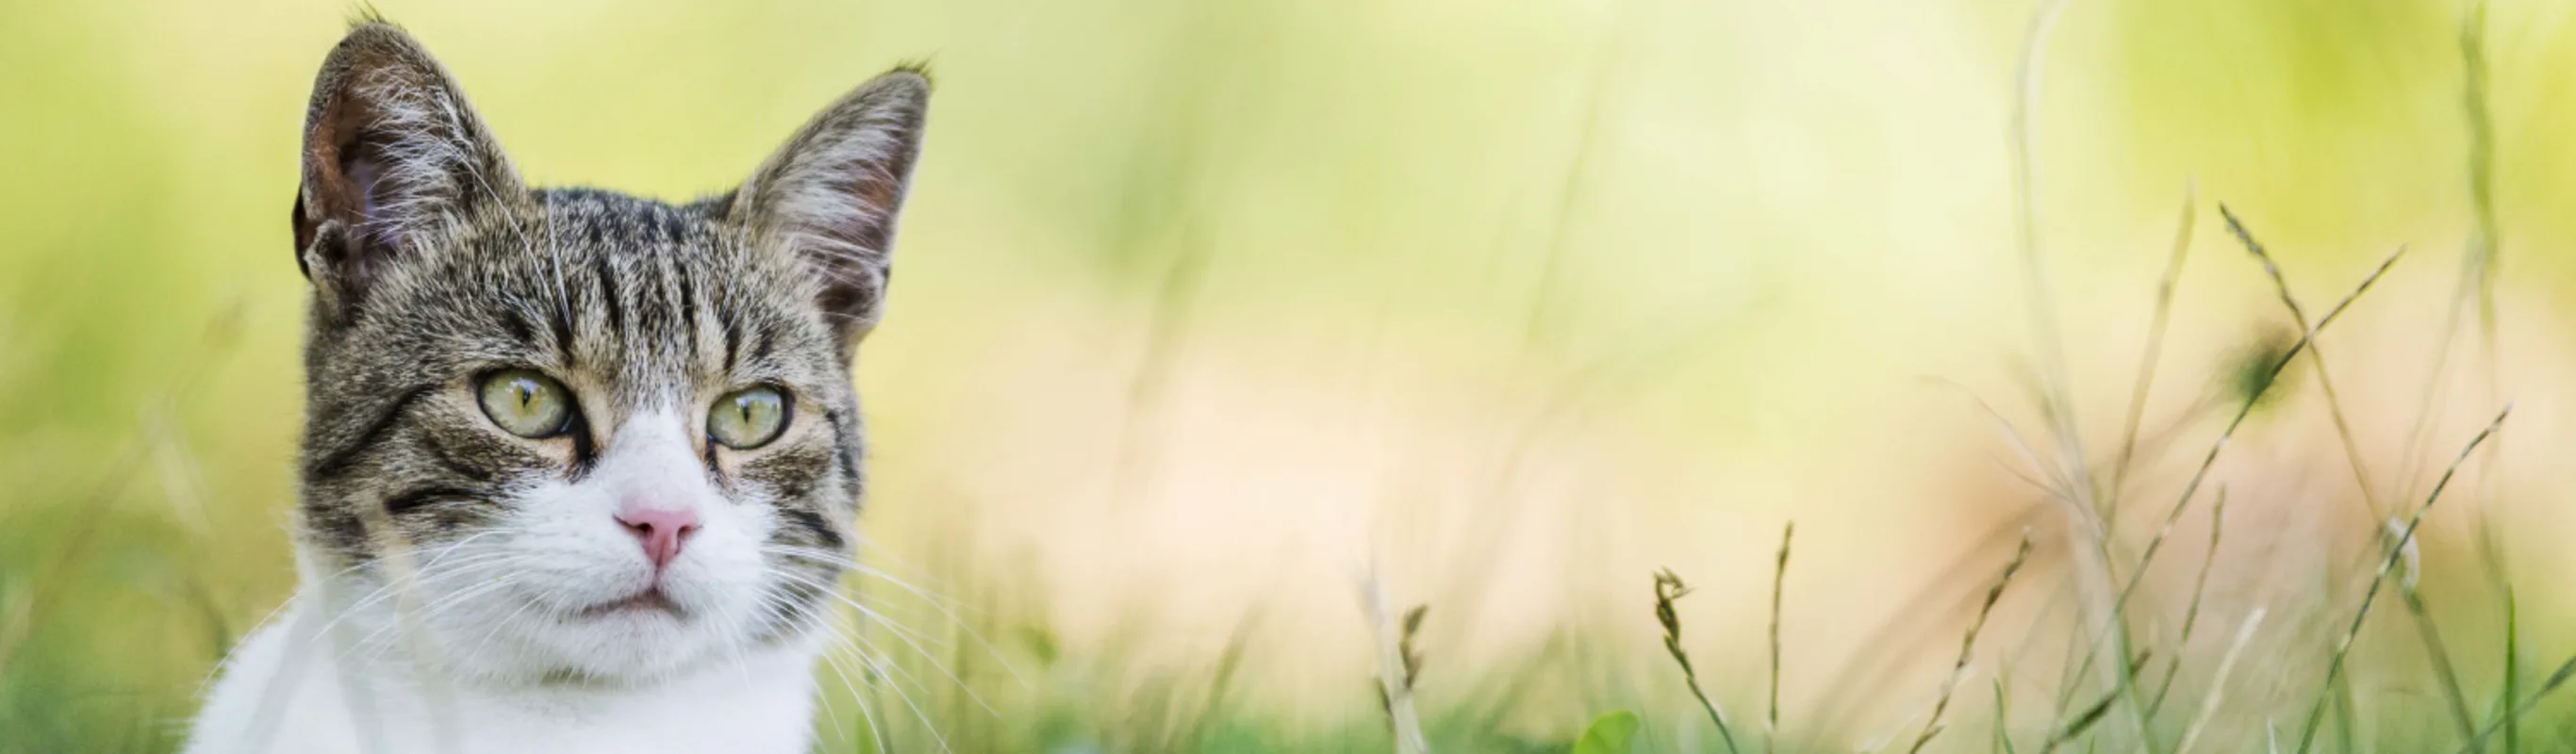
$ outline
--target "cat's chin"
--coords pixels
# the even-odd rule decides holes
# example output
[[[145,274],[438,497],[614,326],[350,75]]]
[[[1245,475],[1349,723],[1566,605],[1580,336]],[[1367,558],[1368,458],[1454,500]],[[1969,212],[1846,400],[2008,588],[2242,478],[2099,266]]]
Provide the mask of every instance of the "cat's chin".
[[[470,676],[504,684],[644,686],[691,673],[742,653],[733,640],[741,634],[722,624],[729,606],[692,600],[659,588],[646,588],[623,596],[566,604],[544,599],[516,603],[500,600],[442,614],[436,629],[451,666]]]
[[[559,666],[577,669],[586,675],[632,682],[642,682],[682,674],[703,666],[724,653],[720,631],[707,624],[705,616],[692,616],[675,606],[665,607],[633,599],[568,615],[538,638],[541,652]]]
[[[577,613],[577,617],[597,620],[636,618],[650,619],[657,616],[686,621],[689,613],[661,589],[656,587],[642,590],[630,596],[596,604],[583,608]]]

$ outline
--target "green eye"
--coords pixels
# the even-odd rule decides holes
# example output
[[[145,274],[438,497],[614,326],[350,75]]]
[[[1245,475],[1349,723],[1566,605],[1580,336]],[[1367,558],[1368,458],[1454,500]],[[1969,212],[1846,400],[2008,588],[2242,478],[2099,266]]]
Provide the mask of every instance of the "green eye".
[[[774,440],[785,426],[789,406],[786,396],[776,389],[768,386],[755,386],[733,392],[719,398],[711,408],[707,423],[707,432],[710,438],[727,447],[744,450],[760,447]]]
[[[492,373],[483,378],[479,391],[480,404],[484,411],[500,428],[522,437],[541,439],[560,435],[570,427],[574,404],[569,391],[557,381],[533,370],[510,369]]]

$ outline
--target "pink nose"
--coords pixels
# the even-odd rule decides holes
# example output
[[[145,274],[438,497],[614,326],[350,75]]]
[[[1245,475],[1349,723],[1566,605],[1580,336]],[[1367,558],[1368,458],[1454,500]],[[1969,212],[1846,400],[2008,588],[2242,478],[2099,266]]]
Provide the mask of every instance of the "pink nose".
[[[701,527],[697,514],[692,510],[633,506],[622,507],[615,517],[637,540],[657,571],[665,567],[680,554],[686,539]]]

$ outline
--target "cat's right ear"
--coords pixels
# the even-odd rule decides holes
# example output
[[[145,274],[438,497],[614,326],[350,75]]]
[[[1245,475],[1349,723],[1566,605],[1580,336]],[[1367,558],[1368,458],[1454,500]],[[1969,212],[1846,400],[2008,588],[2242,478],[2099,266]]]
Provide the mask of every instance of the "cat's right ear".
[[[392,264],[424,251],[423,239],[488,202],[511,202],[526,192],[510,163],[445,69],[409,36],[390,24],[371,21],[356,25],[325,60],[312,93],[303,133],[301,185],[292,216],[298,263],[328,315],[343,317],[362,301],[373,282]]]

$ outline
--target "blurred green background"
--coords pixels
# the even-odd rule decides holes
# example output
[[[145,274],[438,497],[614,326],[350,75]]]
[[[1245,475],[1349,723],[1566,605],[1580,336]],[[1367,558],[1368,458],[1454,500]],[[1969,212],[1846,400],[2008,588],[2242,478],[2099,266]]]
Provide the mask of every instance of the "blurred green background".
[[[2034,478],[2071,456],[2106,463],[2120,440],[2180,210],[2195,217],[2136,457],[2106,551],[2123,579],[2243,393],[2239,373],[2297,336],[2261,269],[2223,230],[2222,201],[2264,238],[2312,319],[2398,246],[2410,254],[2320,342],[2340,405],[2327,406],[2304,359],[2232,441],[2129,617],[2150,682],[2179,660],[2178,701],[2144,727],[2104,721],[2075,737],[2111,749],[2171,747],[2215,689],[2202,750],[2247,751],[2295,730],[2372,572],[2385,512],[2417,503],[2466,438],[2508,401],[2515,417],[2426,520],[2417,577],[2455,678],[2444,679],[2406,615],[2383,600],[2364,626],[2324,750],[2445,751],[2458,744],[2446,689],[2494,725],[2576,646],[2576,602],[2561,597],[2574,443],[2576,212],[2576,7],[2534,0],[2494,3],[2481,27],[2456,0],[2075,0],[2047,31],[2028,113],[2033,231],[2053,304],[2032,328],[2013,177],[2016,71],[2036,5],[1952,0],[1200,2],[379,3],[442,57],[532,182],[605,186],[673,200],[724,190],[823,102],[901,59],[928,59],[940,86],[897,257],[906,272],[857,370],[876,437],[867,557],[944,598],[859,582],[852,589],[952,642],[919,653],[878,641],[914,674],[827,673],[823,746],[867,751],[864,703],[898,750],[1385,750],[1363,580],[1398,604],[1428,604],[1418,702],[1443,750],[1562,750],[1601,712],[1640,712],[1639,750],[1720,750],[1657,640],[1647,576],[1669,566],[1700,588],[1681,607],[1699,673],[1747,742],[1762,738],[1776,532],[1800,524],[1779,625],[1783,750],[1862,748],[1919,730],[1976,604],[2024,526],[2040,546],[2001,606],[1935,750],[2033,749],[2066,727],[2086,594],[2082,529]],[[303,297],[287,226],[306,89],[353,8],[333,2],[0,1],[0,751],[157,750],[173,746],[215,661],[287,595]],[[2564,705],[2543,701],[2513,733],[2521,751],[2576,751]],[[2491,119],[2493,245],[2481,236],[2472,109]],[[2205,601],[2191,592],[2217,488],[2231,500]],[[2236,627],[2267,611],[2236,676],[2216,674]],[[2210,625],[2180,642],[2179,615],[2196,606]],[[2328,420],[2347,413],[2353,454]]]

